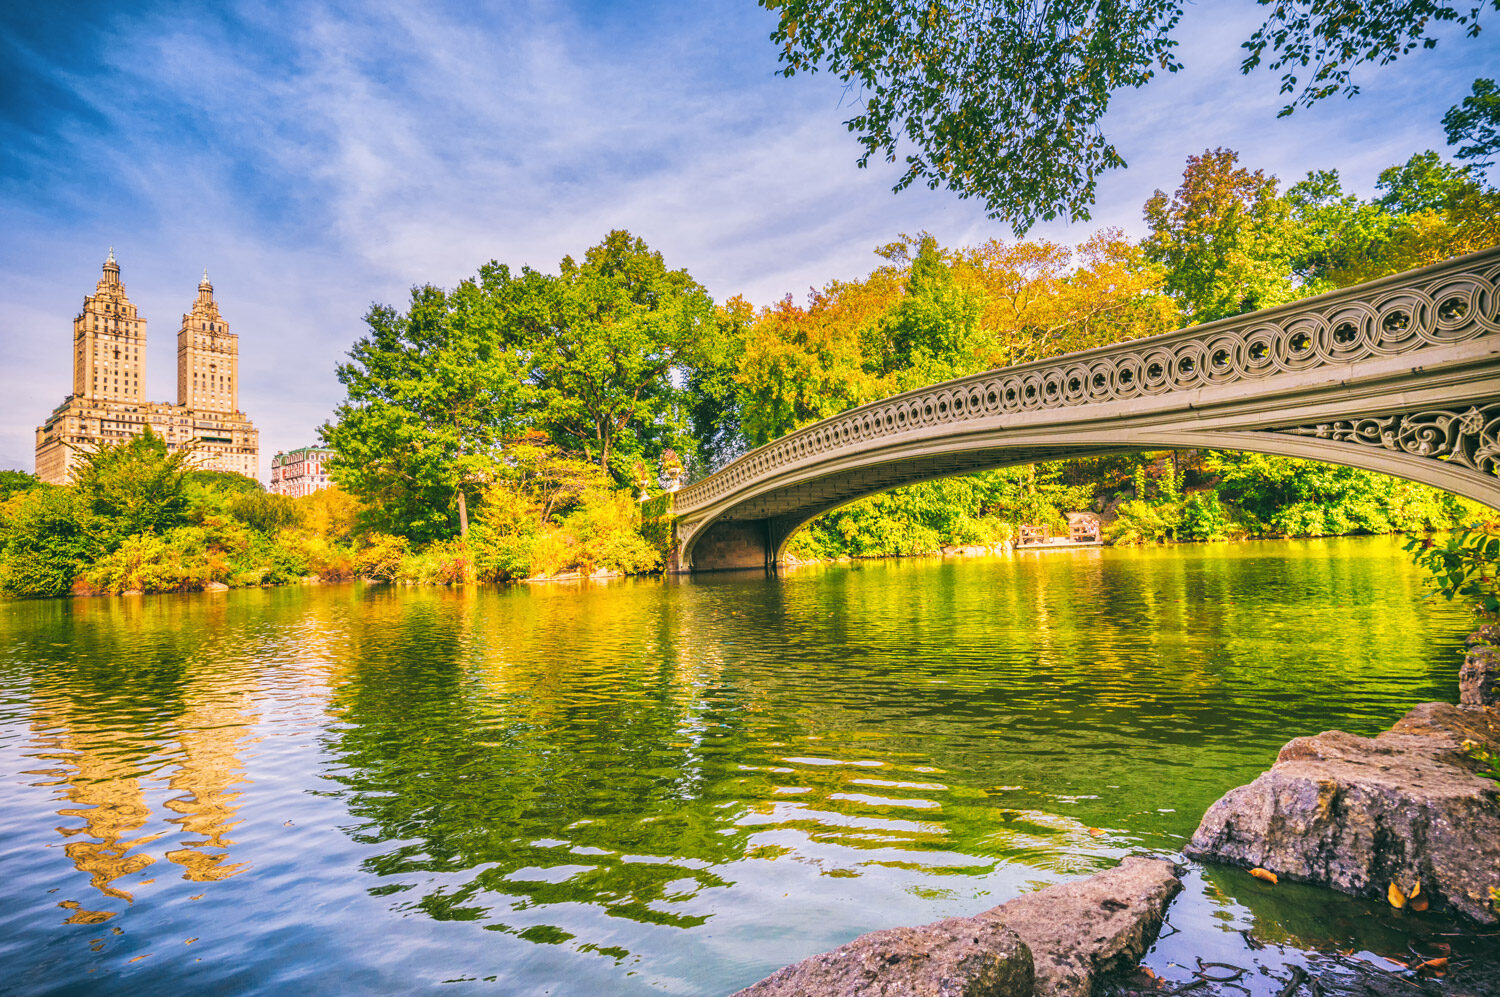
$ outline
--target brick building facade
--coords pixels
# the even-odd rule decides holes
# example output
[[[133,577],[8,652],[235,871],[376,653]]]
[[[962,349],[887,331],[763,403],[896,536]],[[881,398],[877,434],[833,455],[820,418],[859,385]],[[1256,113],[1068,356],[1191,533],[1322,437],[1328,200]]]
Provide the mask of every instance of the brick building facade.
[[[278,452],[271,460],[269,492],[293,497],[309,495],[332,485],[325,463],[334,455],[331,450],[307,447],[286,452]]]

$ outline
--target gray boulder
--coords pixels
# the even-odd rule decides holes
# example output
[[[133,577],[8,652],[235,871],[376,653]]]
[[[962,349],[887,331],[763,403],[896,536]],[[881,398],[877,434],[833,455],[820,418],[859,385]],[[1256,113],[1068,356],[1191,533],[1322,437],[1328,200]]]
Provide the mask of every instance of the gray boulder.
[[[1014,932],[999,922],[970,918],[953,918],[918,927],[900,927],[868,933],[836,949],[798,962],[741,991],[735,997],[937,997],[1030,997],[1033,991],[1032,955]]]
[[[1077,881],[1060,884],[1022,896],[982,914],[982,918],[998,920],[1015,930],[1032,952],[1037,997],[1088,997],[1099,978],[1133,969],[1157,937],[1170,901],[1182,888],[1175,865],[1165,860],[1133,855],[1114,868]]]
[[[1324,885],[1354,895],[1385,898],[1391,882],[1408,894],[1416,883],[1433,905],[1444,904],[1484,924],[1498,921],[1490,891],[1500,889],[1500,784],[1477,774],[1478,764],[1466,755],[1465,740],[1500,753],[1500,710],[1429,703],[1414,708],[1388,731],[1370,740],[1335,731],[1294,739],[1282,749],[1274,766],[1252,783],[1229,792],[1208,810],[1185,852],[1194,858],[1268,869],[1282,877]]]
[[[1500,706],[1500,648],[1500,627],[1486,626],[1468,637],[1469,648],[1460,672],[1460,704],[1465,706],[1486,707]]]
[[[888,929],[864,935],[841,947],[788,966],[734,997],[960,997],[1088,997],[1100,977],[1133,967],[1157,937],[1169,901],[1181,888],[1175,865],[1164,860],[1130,856],[1117,867],[1079,881],[1057,885],[1024,896],[970,918],[954,918],[915,928]]]

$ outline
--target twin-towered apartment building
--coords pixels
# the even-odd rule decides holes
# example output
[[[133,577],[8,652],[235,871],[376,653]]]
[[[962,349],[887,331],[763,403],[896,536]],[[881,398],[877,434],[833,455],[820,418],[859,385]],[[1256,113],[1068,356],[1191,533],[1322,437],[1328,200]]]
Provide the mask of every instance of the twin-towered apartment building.
[[[103,442],[117,442],[151,427],[173,450],[190,449],[197,467],[258,477],[258,432],[238,406],[238,339],[220,313],[206,270],[189,313],[183,315],[177,343],[178,403],[145,401],[146,320],[129,300],[111,248],[94,294],[86,297],[73,329],[73,391],[36,431],[36,473],[44,482],[66,484],[81,454]],[[271,462],[271,494],[306,496],[331,485],[327,464],[333,452],[306,446],[288,453],[278,452]]]
[[[112,249],[94,294],[87,297],[73,327],[73,391],[36,431],[36,473],[43,481],[64,485],[82,453],[101,443],[117,441],[141,433],[146,425],[164,438],[171,449],[191,449],[198,467],[258,477],[258,432],[238,406],[238,341],[221,315],[206,270],[189,313],[183,315],[177,339],[177,404],[146,401],[146,320],[127,296]]]

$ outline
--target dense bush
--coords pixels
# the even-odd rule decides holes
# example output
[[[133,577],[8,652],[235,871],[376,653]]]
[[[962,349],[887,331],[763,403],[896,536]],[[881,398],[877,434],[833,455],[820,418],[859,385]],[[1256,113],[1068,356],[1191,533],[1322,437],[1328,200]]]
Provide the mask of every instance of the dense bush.
[[[41,484],[7,501],[0,528],[0,590],[17,594],[56,595],[68,592],[95,547],[79,523],[72,490]]]

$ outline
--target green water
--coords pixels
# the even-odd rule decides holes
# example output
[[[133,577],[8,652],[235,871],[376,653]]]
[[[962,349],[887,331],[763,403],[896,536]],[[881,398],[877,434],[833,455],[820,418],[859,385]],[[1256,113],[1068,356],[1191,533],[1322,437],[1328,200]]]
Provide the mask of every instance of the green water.
[[[1395,540],[1380,538],[1159,549],[1056,551],[968,561],[910,560],[798,569],[776,578],[733,576],[461,591],[338,586],[161,597],[0,603],[0,954],[10,987],[29,992],[221,990],[331,992],[472,988],[521,993],[724,993],[870,929],[980,911],[1031,888],[1100,869],[1131,850],[1178,851],[1211,801],[1264,769],[1287,738],[1333,727],[1374,734],[1419,701],[1453,697],[1466,615],[1429,600]],[[1363,944],[1365,908],[1310,892],[1260,903],[1240,879],[1194,869],[1176,924],[1202,952],[1240,939],[1244,927],[1294,941],[1348,920],[1307,944]]]

